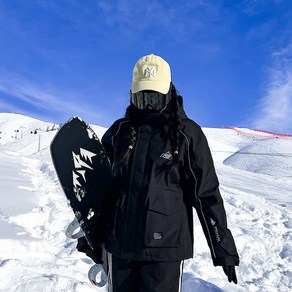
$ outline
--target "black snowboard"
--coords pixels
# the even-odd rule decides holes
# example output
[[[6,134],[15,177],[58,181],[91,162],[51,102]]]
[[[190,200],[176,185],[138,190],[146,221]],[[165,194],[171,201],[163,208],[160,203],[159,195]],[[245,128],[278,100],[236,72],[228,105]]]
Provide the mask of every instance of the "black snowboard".
[[[108,158],[102,145],[93,130],[83,121],[79,117],[74,117],[61,127],[51,143],[51,157],[61,185],[64,191],[70,205],[80,225],[91,248],[95,251],[95,246],[101,242],[104,229],[103,212],[102,208],[104,205],[112,179],[111,167]]]

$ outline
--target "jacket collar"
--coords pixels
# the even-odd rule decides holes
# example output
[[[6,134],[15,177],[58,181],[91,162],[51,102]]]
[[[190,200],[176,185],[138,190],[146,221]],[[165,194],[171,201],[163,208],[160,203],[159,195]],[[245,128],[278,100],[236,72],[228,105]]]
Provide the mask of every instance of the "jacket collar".
[[[130,120],[133,124],[138,126],[141,125],[145,124],[154,125],[158,125],[156,126],[163,125],[171,124],[176,121],[175,120],[175,115],[171,109],[171,108],[167,107],[164,111],[160,112],[155,111],[147,109],[141,110],[132,105],[130,105],[127,110],[126,113],[125,117]],[[182,107],[180,107],[178,113],[178,119],[182,119],[187,118],[187,117]]]

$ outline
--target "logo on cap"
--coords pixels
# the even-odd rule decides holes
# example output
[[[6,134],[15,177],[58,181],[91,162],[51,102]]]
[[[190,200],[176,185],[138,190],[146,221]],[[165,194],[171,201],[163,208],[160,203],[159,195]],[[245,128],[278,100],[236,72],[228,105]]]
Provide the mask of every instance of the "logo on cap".
[[[150,79],[151,78],[155,78],[156,74],[156,68],[154,67],[146,67],[144,71],[144,75],[145,77]]]

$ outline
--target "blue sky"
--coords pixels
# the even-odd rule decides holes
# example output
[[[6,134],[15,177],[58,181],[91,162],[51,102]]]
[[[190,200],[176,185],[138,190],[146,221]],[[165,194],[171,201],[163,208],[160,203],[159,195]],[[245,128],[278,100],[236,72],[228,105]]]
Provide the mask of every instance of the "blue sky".
[[[179,91],[183,96],[187,115],[204,127],[234,126],[256,128],[285,133],[292,133],[292,0],[175,0],[147,1],[121,0],[0,0],[0,112],[13,112],[25,114],[51,122],[61,123],[76,114],[89,122],[107,127],[115,120],[123,116],[129,101],[129,93],[134,64],[141,56],[152,53],[162,56],[171,65],[173,81]]]

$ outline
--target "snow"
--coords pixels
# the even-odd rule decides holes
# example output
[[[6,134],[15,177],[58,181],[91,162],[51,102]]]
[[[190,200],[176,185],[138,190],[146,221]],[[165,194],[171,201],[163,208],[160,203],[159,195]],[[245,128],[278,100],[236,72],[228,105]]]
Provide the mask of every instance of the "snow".
[[[237,131],[230,129],[215,129],[203,128],[210,146],[221,185],[221,192],[224,199],[229,225],[236,242],[241,262],[236,268],[239,284],[229,283],[221,267],[213,267],[205,238],[196,215],[194,221],[195,236],[194,257],[184,263],[183,292],[207,291],[292,291],[292,222],[291,217],[292,193],[292,137],[274,137],[270,135],[256,135],[251,129],[241,129]],[[0,182],[1,186],[0,199],[0,291],[106,291],[106,288],[97,288],[90,283],[87,277],[87,272],[93,264],[92,260],[76,250],[76,240],[66,238],[64,231],[73,218],[73,214],[59,185],[52,164],[49,152],[49,145],[59,126],[20,115],[0,113]],[[100,138],[106,129],[93,124],[92,126]]]

